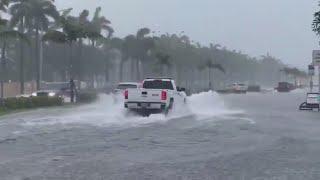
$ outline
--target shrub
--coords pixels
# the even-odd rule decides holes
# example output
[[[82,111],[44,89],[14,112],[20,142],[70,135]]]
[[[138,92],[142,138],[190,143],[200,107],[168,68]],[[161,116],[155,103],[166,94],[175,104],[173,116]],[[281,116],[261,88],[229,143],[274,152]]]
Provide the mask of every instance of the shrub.
[[[63,99],[59,97],[31,97],[31,102],[33,107],[44,107],[55,106],[59,106],[63,105]]]
[[[8,98],[4,100],[4,106],[0,107],[0,111],[3,110],[12,110],[25,109],[41,107],[58,106],[64,105],[63,104],[63,99],[59,97],[34,97],[26,98],[22,97],[20,98]]]

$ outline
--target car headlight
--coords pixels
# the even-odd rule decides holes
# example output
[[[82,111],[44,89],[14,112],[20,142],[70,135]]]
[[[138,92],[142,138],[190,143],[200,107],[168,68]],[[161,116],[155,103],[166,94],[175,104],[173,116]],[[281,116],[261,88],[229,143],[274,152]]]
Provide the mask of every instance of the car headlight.
[[[50,92],[49,95],[51,97],[55,96],[56,94],[57,93]]]
[[[37,93],[32,93],[32,96],[37,96]]]

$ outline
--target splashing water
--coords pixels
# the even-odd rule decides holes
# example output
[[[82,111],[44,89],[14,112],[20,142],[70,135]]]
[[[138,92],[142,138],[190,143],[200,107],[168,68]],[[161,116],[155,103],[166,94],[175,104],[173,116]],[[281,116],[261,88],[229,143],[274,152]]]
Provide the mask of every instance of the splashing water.
[[[176,104],[168,116],[161,114],[154,114],[149,117],[143,117],[129,113],[123,106],[123,101],[122,97],[116,97],[113,95],[101,95],[100,100],[96,103],[75,108],[70,109],[68,112],[48,116],[41,118],[37,118],[26,122],[26,125],[44,125],[67,124],[87,124],[97,126],[137,126],[155,123],[164,123],[170,120],[183,118],[186,117],[193,117],[197,120],[206,119],[238,113],[240,111],[230,111],[225,105],[222,99],[218,94],[211,92],[204,92],[206,93],[195,94],[187,98],[187,105],[181,104]]]

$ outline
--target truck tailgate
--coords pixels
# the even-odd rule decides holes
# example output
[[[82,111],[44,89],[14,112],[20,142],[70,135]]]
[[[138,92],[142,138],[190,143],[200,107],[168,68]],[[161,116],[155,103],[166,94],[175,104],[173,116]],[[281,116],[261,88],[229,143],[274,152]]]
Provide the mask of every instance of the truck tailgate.
[[[132,89],[128,90],[128,98],[127,102],[162,102],[161,99],[162,90],[146,89]]]

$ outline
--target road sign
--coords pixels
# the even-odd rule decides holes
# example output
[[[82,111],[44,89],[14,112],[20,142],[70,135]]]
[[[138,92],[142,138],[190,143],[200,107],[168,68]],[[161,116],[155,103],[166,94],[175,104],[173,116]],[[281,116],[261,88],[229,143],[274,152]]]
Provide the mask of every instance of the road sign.
[[[320,50],[313,50],[313,65],[316,66],[320,66]]]

